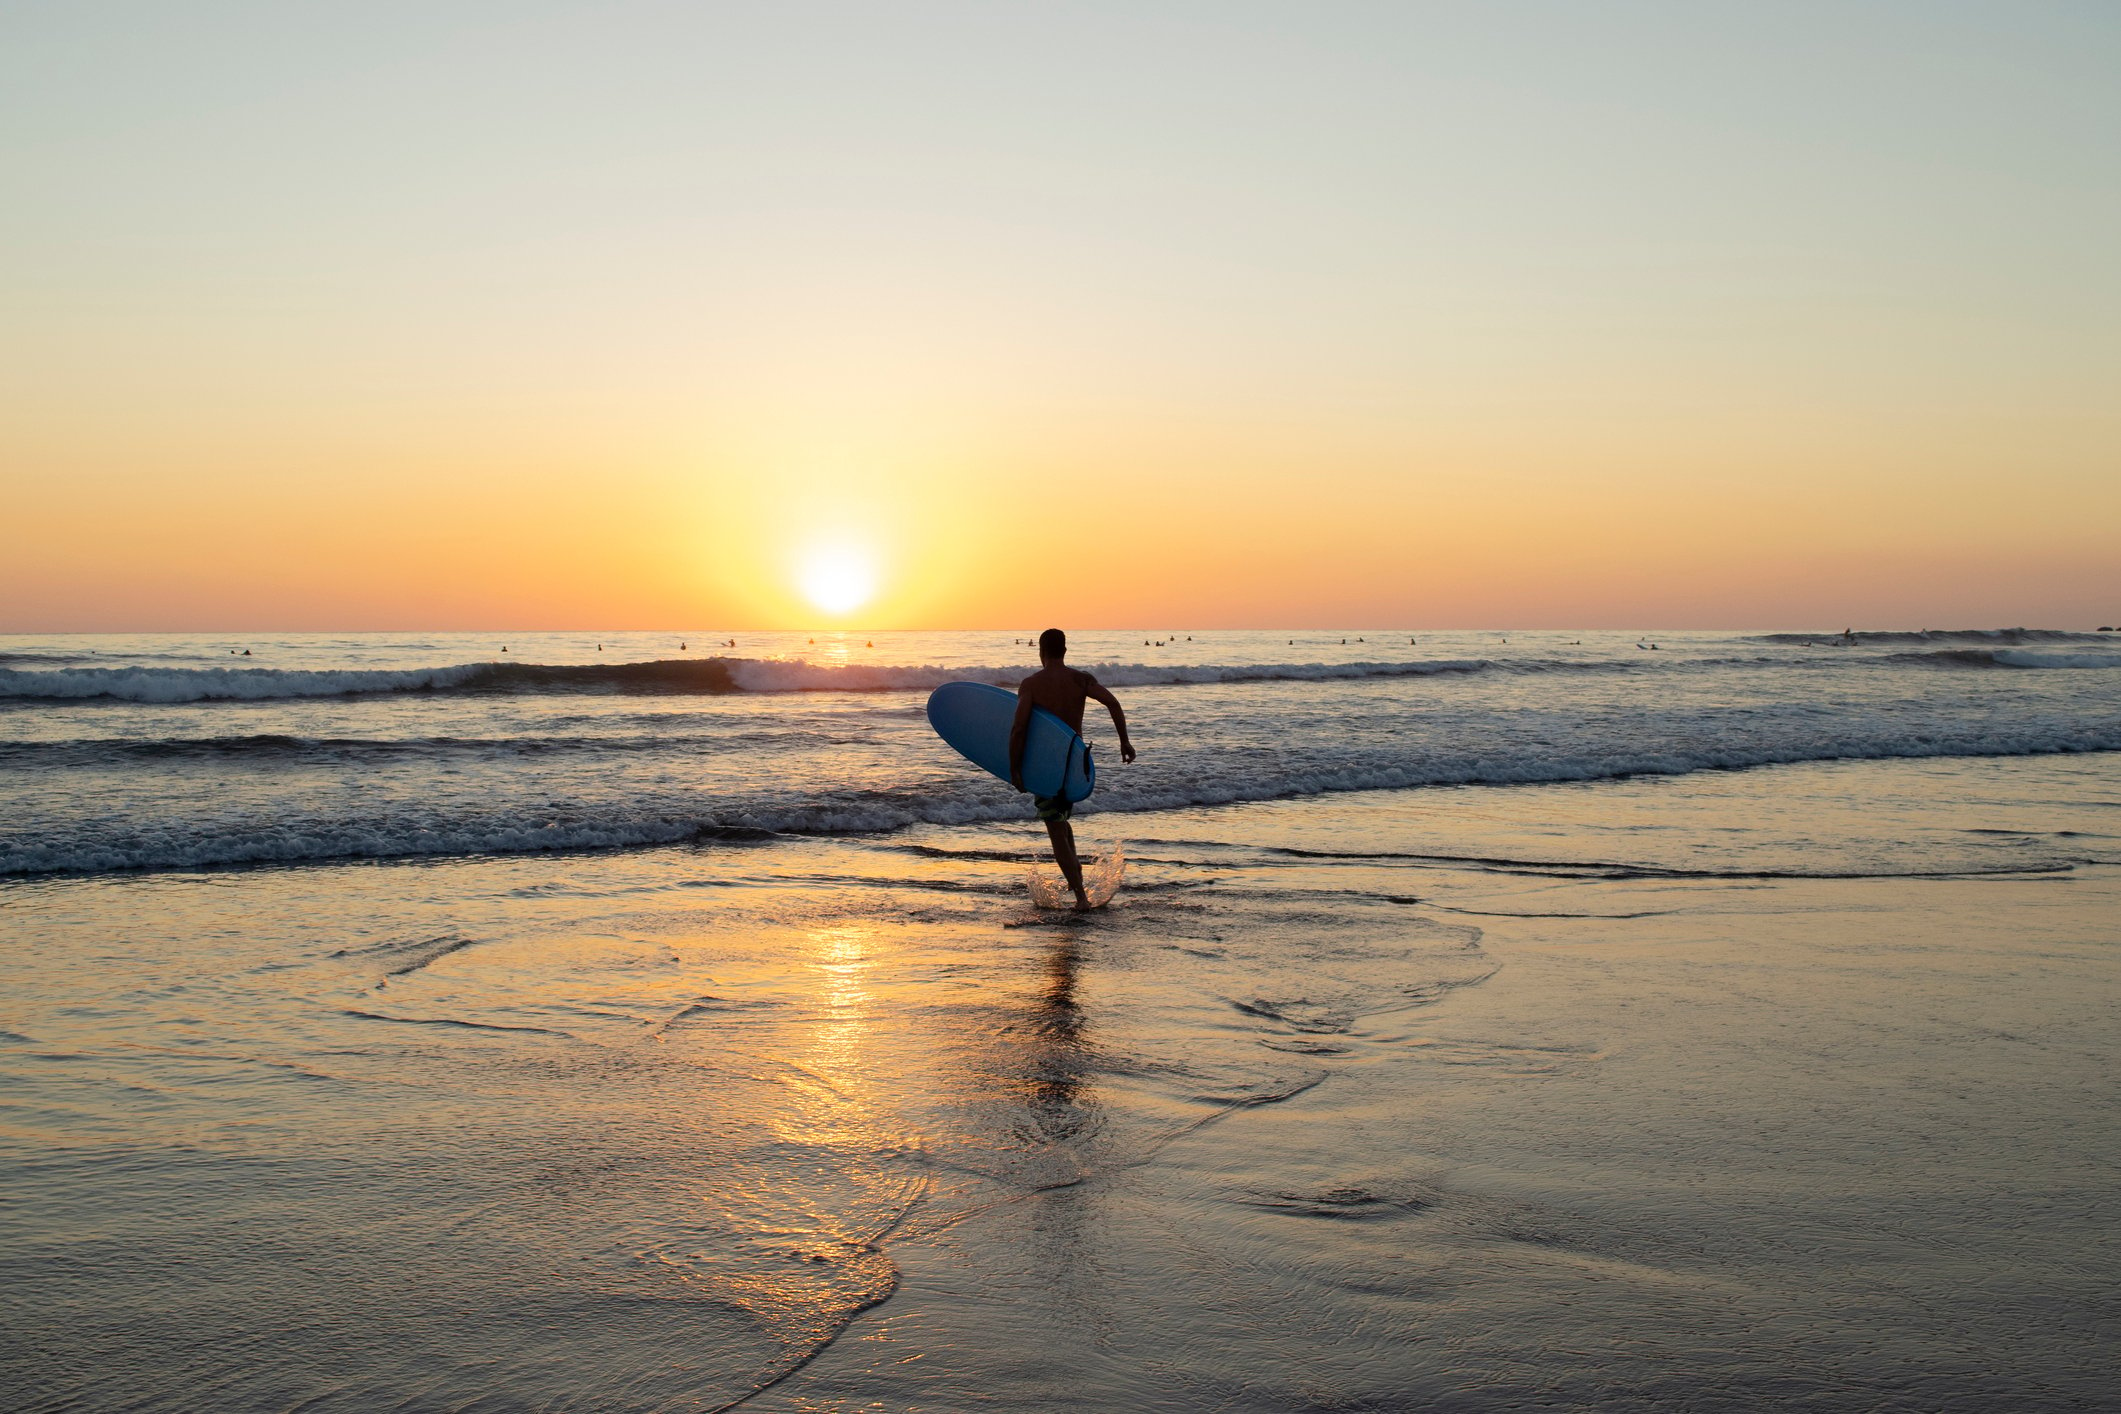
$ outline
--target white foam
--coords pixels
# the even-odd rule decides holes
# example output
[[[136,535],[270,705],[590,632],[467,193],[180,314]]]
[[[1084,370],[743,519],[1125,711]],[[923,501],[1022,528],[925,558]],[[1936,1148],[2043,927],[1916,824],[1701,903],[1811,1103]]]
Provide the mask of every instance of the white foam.
[[[1012,688],[1028,673],[1024,666],[834,665],[795,660],[697,659],[651,664],[569,665],[474,663],[415,669],[288,670],[264,668],[203,668],[97,667],[59,670],[0,669],[0,698],[63,700],[102,699],[159,704],[222,700],[259,700],[469,688],[520,693],[607,691],[612,693],[713,692],[721,685],[751,693],[928,691],[949,681],[974,681]],[[1129,664],[1093,665],[1094,674],[1113,687],[1285,681],[1319,681],[1477,672],[1492,665],[1482,660],[1428,660],[1396,663],[1164,666]]]
[[[791,834],[888,832],[917,824],[959,824],[1030,819],[1026,800],[966,771],[923,791],[871,792],[862,800],[823,799],[797,786],[784,796],[722,803],[685,796],[579,804],[589,820],[528,826],[483,815],[329,820],[266,824],[258,820],[201,822],[170,818],[148,827],[97,818],[80,822],[72,839],[47,830],[0,840],[0,875],[140,869],[181,869],[235,864],[596,849],[665,844],[733,828]],[[1084,814],[1176,809],[1367,790],[1453,785],[1572,782],[1829,760],[2026,755],[2121,750],[2121,721],[1998,728],[1900,729],[1734,742],[1719,748],[1643,748],[1584,740],[1571,749],[1438,754],[1350,751],[1340,759],[1263,770],[1256,759],[1188,762],[1179,777],[1144,784],[1117,772],[1078,810]]]
[[[902,666],[830,665],[794,660],[736,660],[729,665],[732,681],[744,691],[757,692],[929,690],[951,681],[971,681],[1012,688],[1031,670],[1022,666],[947,667],[936,665]],[[1486,660],[1424,660],[1395,662],[1167,666],[1134,664],[1090,664],[1084,669],[1110,687],[1127,687],[1284,681],[1321,681],[1476,672],[1492,666]]]
[[[255,668],[167,669],[132,667],[99,667],[44,671],[0,669],[0,697],[43,699],[85,699],[104,698],[143,703],[176,703],[209,700],[257,700],[413,690],[447,690],[486,669],[486,664],[468,664],[415,670],[356,670],[310,671]]]
[[[2069,653],[2020,650],[1995,650],[1991,655],[1995,662],[2011,667],[2034,669],[2088,669],[2121,668],[2121,654],[2103,653]]]

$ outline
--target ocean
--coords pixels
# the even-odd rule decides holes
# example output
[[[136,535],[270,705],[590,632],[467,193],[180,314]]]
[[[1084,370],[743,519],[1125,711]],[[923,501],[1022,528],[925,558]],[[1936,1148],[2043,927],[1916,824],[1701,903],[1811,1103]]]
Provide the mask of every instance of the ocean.
[[[1089,853],[1125,842],[1130,872],[1112,908],[1084,917],[1033,908],[1024,880],[1044,842],[1027,802],[953,755],[925,726],[926,691],[954,678],[1010,685],[1035,663],[1035,625],[1013,633],[22,636],[0,639],[0,934],[11,972],[0,1008],[0,1385],[23,1410],[936,1410],[2075,1409],[2112,1407],[2120,1205],[2121,635],[2023,629],[1880,633],[1077,632],[1070,657],[1119,693],[1141,758],[1125,767],[1093,703],[1099,787],[1076,821]]]
[[[810,835],[1023,818],[1023,803],[940,747],[921,714],[926,690],[958,677],[1010,687],[1037,659],[1026,634],[630,634],[0,639],[0,875],[641,846],[754,832]],[[1372,631],[1340,633],[1079,633],[1071,658],[1136,704],[1142,760],[1119,770],[1108,729],[1091,732],[1107,768],[1091,811],[1134,812],[1385,788],[1600,780],[1822,760],[2029,755],[2121,749],[2121,636],[2046,632],[1820,635],[1425,634]]]

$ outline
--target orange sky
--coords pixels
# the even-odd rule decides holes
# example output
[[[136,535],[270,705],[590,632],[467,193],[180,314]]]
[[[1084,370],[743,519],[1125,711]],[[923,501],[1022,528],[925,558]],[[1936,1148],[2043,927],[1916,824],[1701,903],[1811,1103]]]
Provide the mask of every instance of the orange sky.
[[[1816,27],[1671,7],[1498,7],[1483,17],[1211,7],[1050,15],[919,5],[834,11],[842,21],[612,7],[326,18],[204,7],[181,22],[143,6],[128,27],[57,12],[0,19],[0,323],[0,630],[1108,625],[1263,626],[2087,626],[2121,619],[2121,282],[2110,253],[2121,246],[2121,22],[2096,12],[1975,16],[1891,5]],[[875,597],[835,620],[801,594],[798,567],[820,542],[853,546],[876,570]]]

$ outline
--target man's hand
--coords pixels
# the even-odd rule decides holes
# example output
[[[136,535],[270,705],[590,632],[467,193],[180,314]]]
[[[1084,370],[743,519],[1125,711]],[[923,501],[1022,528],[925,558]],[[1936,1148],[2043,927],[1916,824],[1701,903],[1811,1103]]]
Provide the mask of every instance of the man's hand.
[[[1124,711],[1116,698],[1105,688],[1087,675],[1082,675],[1086,683],[1086,694],[1105,705],[1111,713],[1114,728],[1119,739],[1122,761],[1130,764],[1136,759],[1136,752],[1131,743]]]

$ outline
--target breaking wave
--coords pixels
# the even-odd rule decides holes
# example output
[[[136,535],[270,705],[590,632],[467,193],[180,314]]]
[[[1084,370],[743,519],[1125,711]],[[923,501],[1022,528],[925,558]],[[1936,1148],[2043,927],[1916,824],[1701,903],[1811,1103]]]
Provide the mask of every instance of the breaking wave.
[[[110,767],[133,763],[210,763],[377,764],[396,760],[421,761],[452,757],[487,759],[585,755],[712,755],[761,746],[783,749],[864,743],[863,737],[804,731],[776,730],[711,734],[624,734],[496,737],[312,737],[273,733],[209,737],[128,738],[84,738],[0,743],[0,767],[63,769]]]
[[[410,670],[356,669],[321,671],[256,668],[81,668],[49,671],[0,669],[0,697],[33,700],[110,700],[141,703],[260,700],[393,693],[713,694],[929,690],[951,680],[970,680],[1012,687],[1030,670],[1022,666],[994,667],[827,665],[795,661],[711,658],[589,665],[479,663]],[[1483,660],[1421,660],[1405,662],[1187,666],[1093,665],[1101,680],[1114,687],[1278,681],[1317,681],[1479,672],[1494,666]]]
[[[41,700],[102,699],[141,703],[179,703],[213,700],[248,700],[459,689],[488,667],[475,664],[419,670],[287,670],[256,668],[191,668],[91,667],[57,670],[0,669],[0,698]]]
[[[252,864],[612,849],[736,837],[887,832],[921,824],[966,824],[1025,818],[1025,802],[967,771],[904,788],[819,793],[792,789],[721,801],[696,792],[571,801],[565,819],[523,819],[524,812],[404,803],[371,815],[297,818],[286,812],[213,820],[167,817],[154,824],[95,822],[71,839],[43,831],[0,840],[0,876],[198,868]],[[2013,729],[1976,725],[1817,735],[1799,731],[1709,745],[1697,738],[1627,744],[1586,739],[1571,746],[1407,754],[1363,750],[1266,769],[1245,753],[1198,752],[1156,782],[1119,778],[1080,807],[1085,814],[1166,810],[1358,791],[1415,787],[1579,782],[1836,760],[2043,755],[2121,750],[2121,721],[2029,723]]]
[[[106,701],[159,704],[393,694],[695,695],[923,691],[960,679],[1013,688],[1029,670],[1024,666],[830,665],[802,661],[719,657],[592,665],[476,663],[416,669],[289,670],[265,668],[86,667],[48,670],[0,669],[0,701]],[[2050,635],[2024,642],[2092,639],[2116,650],[2108,653],[2039,651],[2004,647],[1932,647],[1927,651],[1862,655],[1713,657],[1644,654],[1624,659],[1527,658],[1192,665],[1092,664],[1091,671],[1112,688],[1279,682],[1318,682],[1481,674],[1624,674],[1752,667],[1801,670],[1869,663],[1952,668],[2121,668],[2121,643],[2091,635]],[[1873,635],[1880,642],[1951,642],[1954,636]]]

